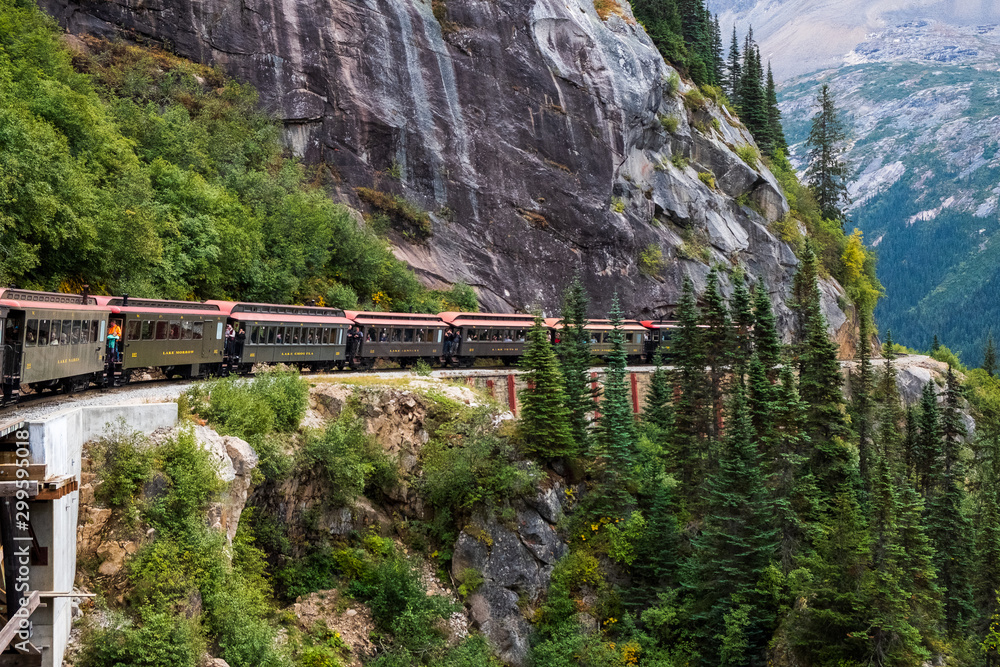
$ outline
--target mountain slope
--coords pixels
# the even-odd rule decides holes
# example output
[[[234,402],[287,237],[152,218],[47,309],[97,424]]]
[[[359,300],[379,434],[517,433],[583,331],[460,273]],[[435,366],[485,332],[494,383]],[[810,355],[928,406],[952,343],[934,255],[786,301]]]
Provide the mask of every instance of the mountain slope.
[[[588,0],[573,4],[512,0],[485,5],[468,1],[324,3],[314,1],[256,2],[164,0],[154,6],[50,0],[45,5],[69,30],[153,41],[204,63],[216,64],[260,89],[262,100],[284,120],[290,145],[308,162],[328,164],[340,180],[336,196],[371,211],[374,221],[389,219],[397,252],[433,287],[464,280],[476,288],[485,308],[511,310],[539,304],[551,313],[557,308],[561,289],[579,269],[595,299],[595,313],[604,312],[617,289],[631,316],[668,314],[676,304],[683,276],[690,275],[701,288],[711,262],[744,271],[768,286],[786,331],[791,317],[784,303],[797,259],[766,227],[788,209],[779,187],[766,169],[751,169],[733,150],[753,141],[736,120],[710,102],[684,102],[683,87],[624,5],[601,17]],[[827,287],[828,316],[836,328],[847,321],[837,304],[838,286]],[[408,205],[428,211],[430,224],[420,229],[404,223]]]
[[[929,21],[914,21],[869,38],[852,52],[850,65],[793,79],[782,90],[782,107],[790,142],[797,157],[802,159],[813,100],[820,85],[829,82],[852,130],[848,157],[853,171],[851,222],[861,228],[880,255],[879,273],[888,295],[876,311],[881,326],[907,345],[926,348],[935,334],[962,353],[967,360],[977,362],[988,330],[1000,315],[1000,305],[995,297],[1000,281],[1000,219],[997,212],[1000,199],[1000,116],[996,105],[1000,93],[1000,28],[988,26],[963,28]]]

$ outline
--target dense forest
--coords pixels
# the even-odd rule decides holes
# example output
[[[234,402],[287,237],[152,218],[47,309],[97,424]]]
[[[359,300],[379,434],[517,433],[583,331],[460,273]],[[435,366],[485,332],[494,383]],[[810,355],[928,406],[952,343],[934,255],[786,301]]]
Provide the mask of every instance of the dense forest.
[[[299,429],[308,390],[304,380],[286,372],[266,374],[249,383],[230,378],[195,387],[182,399],[182,410],[249,441],[261,456],[258,499],[286,480],[318,475],[328,489],[322,508],[351,507],[361,497],[382,504],[400,484],[412,485],[425,507],[423,514],[378,530],[338,536],[308,525],[321,506],[304,512],[305,540],[265,502],[246,511],[231,552],[201,518],[220,487],[189,435],[148,450],[122,432],[104,439],[95,452],[102,499],[129,520],[138,535],[153,528],[155,535],[131,560],[114,623],[89,627],[78,664],[86,667],[134,664],[194,666],[206,645],[232,665],[341,665],[347,654],[341,637],[319,626],[303,635],[276,606],[316,591],[338,590],[345,604],[369,604],[379,636],[370,665],[493,665],[490,644],[477,632],[451,643],[441,623],[459,608],[422,588],[421,562],[448,571],[457,534],[484,520],[511,521],[516,505],[558,479],[568,490],[558,531],[568,546],[541,598],[518,601],[534,629],[529,661],[537,667],[722,665],[911,666],[942,658],[950,665],[995,665],[1000,634],[1000,389],[994,348],[988,369],[967,370],[940,344],[933,356],[954,365],[926,384],[916,405],[904,405],[897,385],[896,346],[888,339],[879,359],[865,346],[846,383],[819,306],[816,257],[808,251],[796,279],[797,336],[787,347],[778,338],[770,302],[759,284],[751,290],[741,282],[727,303],[714,271],[700,297],[687,281],[670,355],[660,355],[641,415],[633,415],[620,310],[610,312],[614,345],[600,396],[592,388],[586,294],[578,281],[566,290],[561,341],[552,345],[540,321],[530,335],[521,416],[514,428],[497,427],[492,409],[471,408],[438,396],[419,476],[406,480],[360,419],[371,386],[360,384],[351,407],[319,432]],[[482,573],[465,569],[454,584],[463,598],[483,584]],[[166,477],[168,493],[148,498],[143,490],[156,477]],[[977,419],[974,433],[965,427],[970,413]],[[283,627],[290,640],[274,642]]]

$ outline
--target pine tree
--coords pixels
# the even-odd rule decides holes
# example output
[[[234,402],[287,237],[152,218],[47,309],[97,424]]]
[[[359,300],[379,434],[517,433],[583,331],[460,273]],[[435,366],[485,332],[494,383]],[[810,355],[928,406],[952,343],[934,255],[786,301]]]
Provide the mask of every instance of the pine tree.
[[[741,73],[742,77],[740,84],[740,118],[753,135],[759,145],[766,145],[770,144],[769,121],[759,49],[753,39],[753,31],[751,26],[744,44],[744,56]]]
[[[919,472],[917,468],[919,457],[919,447],[917,443],[919,436],[919,426],[916,411],[913,406],[907,406],[905,418],[905,436],[903,442],[904,461],[906,469],[907,476],[914,478],[915,484],[919,484]]]
[[[818,284],[818,261],[811,242],[807,242],[805,250],[800,260],[800,264],[793,278],[791,306],[796,314],[795,342],[801,345],[807,339],[809,332],[808,325],[810,318],[820,313],[820,294]]]
[[[653,426],[659,438],[669,439],[674,427],[674,416],[672,404],[673,394],[673,389],[670,382],[669,372],[663,365],[663,348],[658,348],[653,355],[654,371],[651,375],[649,389],[646,394],[642,417],[644,425]]]
[[[806,406],[799,397],[792,365],[785,362],[781,367],[779,384],[774,387],[773,414],[772,424],[775,456],[769,471],[769,486],[773,488],[777,521],[781,534],[781,560],[784,572],[792,571],[796,558],[809,542],[810,524],[819,518],[819,499],[814,477],[804,468],[809,437],[805,434]]]
[[[609,318],[612,329],[611,335],[612,347],[606,358],[606,366],[603,395],[597,429],[600,456],[605,460],[605,476],[607,480],[625,481],[630,478],[631,472],[637,461],[635,421],[631,403],[629,386],[626,381],[627,371],[627,359],[623,329],[623,316],[616,293],[613,298]]]
[[[562,321],[563,325],[557,350],[559,357],[564,386],[565,403],[569,411],[570,429],[578,453],[586,452],[589,448],[590,434],[590,416],[595,406],[589,373],[591,357],[590,336],[586,330],[588,303],[587,295],[580,276],[576,275],[564,293],[563,300]]]
[[[725,618],[733,609],[735,600],[751,605],[754,615],[745,631],[747,653],[755,664],[760,661],[773,630],[774,609],[756,585],[777,550],[777,531],[773,525],[774,511],[763,485],[764,480],[759,452],[754,443],[754,432],[742,388],[735,385],[729,408],[727,434],[719,453],[718,467],[708,479],[706,509],[702,531],[693,541],[693,556],[686,570],[684,585],[691,590],[695,600],[692,616],[692,628],[697,637],[697,647],[703,665],[720,665],[717,636],[725,634]]]
[[[757,440],[760,444],[765,460],[772,460],[775,454],[772,448],[773,444],[773,436],[776,390],[768,378],[764,366],[755,353],[751,359],[748,371],[748,393],[747,402]]]
[[[973,598],[970,567],[973,562],[973,538],[971,521],[966,513],[965,471],[959,452],[964,431],[959,414],[961,386],[949,367],[945,408],[941,421],[942,440],[940,446],[940,456],[935,458],[930,473],[932,495],[927,511],[926,526],[935,552],[934,561],[943,595],[945,628],[950,636],[962,636],[974,618]]]
[[[933,645],[942,613],[939,590],[936,584],[937,576],[933,562],[934,550],[926,533],[923,522],[924,505],[922,499],[911,484],[904,482],[900,487],[898,496],[897,523],[898,529],[895,542],[899,550],[900,586],[909,596],[909,602],[911,622],[920,629],[925,645]]]
[[[847,166],[843,159],[843,143],[846,138],[846,134],[837,112],[829,86],[824,84],[817,101],[820,107],[819,113],[813,117],[811,130],[807,143],[809,147],[807,177],[808,183],[816,198],[824,218],[841,222],[842,226],[846,218],[844,210],[848,202],[846,179],[848,173]]]
[[[712,59],[712,85],[721,87],[725,77],[725,58],[721,28],[717,16],[712,18],[712,47],[711,51]]]
[[[526,377],[528,385],[521,393],[522,410],[520,429],[527,453],[543,458],[551,459],[574,454],[575,447],[570,426],[570,414],[565,404],[563,381],[555,354],[550,343],[548,330],[540,315],[536,314],[534,326],[529,331],[527,348],[521,361],[527,370]]]
[[[931,348],[931,353],[937,353],[941,346],[937,335],[935,334],[933,337]]]
[[[864,485],[863,489],[866,493],[872,488],[872,479],[870,475],[870,461],[873,444],[872,411],[872,396],[874,381],[871,359],[870,341],[871,337],[870,320],[867,315],[862,315],[860,325],[860,338],[858,350],[859,368],[852,382],[853,403],[852,408],[853,422],[858,439],[859,459],[859,469]]]
[[[925,499],[929,497],[932,473],[934,467],[941,452],[941,441],[940,418],[933,382],[927,382],[922,391],[919,415],[917,419],[915,433],[911,440],[912,446],[911,458],[918,487]]]
[[[800,374],[799,389],[802,398],[808,405],[808,431],[814,443],[824,442],[834,437],[846,437],[847,431],[843,408],[842,381],[836,346],[828,335],[826,322],[821,310],[819,300],[820,296],[816,274],[815,256],[807,251],[794,284],[801,292],[800,301],[796,304],[802,321],[803,341],[798,361]]]
[[[974,598],[978,614],[980,619],[988,619],[998,612],[997,596],[1000,589],[1000,505],[995,487],[981,490],[980,501],[975,523],[975,557]]]
[[[706,290],[704,296],[705,307],[702,312],[702,323],[706,328],[704,333],[706,361],[708,367],[710,386],[710,404],[714,415],[709,428],[710,439],[719,439],[719,427],[723,410],[724,384],[731,359],[731,325],[726,305],[719,288],[718,271],[713,267],[708,274]]]
[[[866,605],[869,617],[869,659],[865,662],[876,665],[908,665],[919,664],[931,656],[922,645],[922,639],[918,630],[911,622],[910,593],[903,586],[903,563],[905,556],[899,542],[899,500],[888,463],[883,453],[876,448],[872,450],[870,478],[870,511],[872,583]]]
[[[709,392],[705,371],[706,361],[704,335],[700,325],[700,318],[691,280],[685,277],[677,313],[679,326],[673,338],[675,355],[674,386],[677,397],[675,404],[675,430],[678,449],[678,463],[681,468],[682,489],[687,493],[695,494],[703,453],[703,436],[707,434],[710,411],[708,406]]]
[[[992,378],[997,370],[997,360],[995,343],[991,331],[989,333],[984,351],[982,368],[986,371],[988,375]]]
[[[777,367],[781,360],[782,348],[771,303],[762,281],[758,281],[754,294],[753,312],[754,316],[753,339],[753,347],[756,354],[767,371],[773,381],[777,372]]]
[[[776,88],[770,61],[769,60],[767,70],[765,95],[768,113],[768,124],[771,143],[764,154],[771,155],[777,153],[787,156],[788,152],[787,142],[784,133],[781,118],[781,113],[778,103]]]
[[[729,53],[727,79],[727,93],[731,103],[737,108],[741,108],[740,91],[742,79],[742,72],[741,57],[736,28],[734,24]]]
[[[734,289],[730,309],[732,314],[733,334],[733,350],[734,369],[737,375],[743,375],[748,367],[753,349],[753,340],[755,320],[751,295],[746,286],[744,280],[737,278],[734,282]]]

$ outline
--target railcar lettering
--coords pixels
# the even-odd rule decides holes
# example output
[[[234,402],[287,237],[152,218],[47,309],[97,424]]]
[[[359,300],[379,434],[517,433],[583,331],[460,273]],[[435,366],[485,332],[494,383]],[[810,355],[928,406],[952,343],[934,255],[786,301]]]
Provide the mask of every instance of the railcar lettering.
[[[194,354],[194,350],[188,350],[184,351],[164,351],[161,353],[165,356],[174,355],[183,355]]]
[[[79,357],[75,358],[69,359],[64,359],[57,361],[57,364],[62,364],[75,363],[80,361]]]

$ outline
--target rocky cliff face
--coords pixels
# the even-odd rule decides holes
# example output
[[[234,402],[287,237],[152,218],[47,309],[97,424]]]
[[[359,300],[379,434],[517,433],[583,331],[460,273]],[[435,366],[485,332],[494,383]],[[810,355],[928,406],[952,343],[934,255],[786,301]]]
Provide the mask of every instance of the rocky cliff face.
[[[538,305],[553,313],[561,291],[576,270],[582,271],[594,300],[594,315],[605,311],[617,290],[630,316],[667,315],[677,302],[683,275],[691,275],[700,288],[711,263],[744,268],[751,281],[764,280],[776,303],[780,322],[787,331],[791,320],[784,302],[797,261],[790,249],[768,230],[768,223],[783,216],[788,206],[769,171],[744,164],[733,149],[753,140],[737,120],[711,103],[686,107],[674,71],[666,65],[625,3],[602,20],[590,0],[556,3],[549,0],[362,0],[358,2],[302,0],[129,0],[114,3],[47,0],[42,3],[69,31],[155,42],[194,60],[221,65],[228,73],[257,85],[263,101],[284,120],[290,146],[308,162],[330,164],[340,182],[336,196],[359,206],[355,188],[364,187],[404,197],[430,213],[432,236],[423,240],[394,231],[397,251],[432,286],[463,280],[476,287],[484,308],[506,311]],[[825,289],[828,316],[836,326],[847,321],[837,304],[840,288],[832,283]]]

